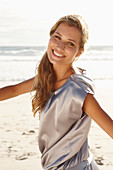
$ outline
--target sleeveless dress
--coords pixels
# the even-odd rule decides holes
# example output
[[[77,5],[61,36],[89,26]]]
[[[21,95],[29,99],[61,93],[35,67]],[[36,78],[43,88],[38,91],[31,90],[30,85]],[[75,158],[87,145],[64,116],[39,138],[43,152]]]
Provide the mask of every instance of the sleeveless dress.
[[[82,107],[87,93],[94,94],[93,85],[93,81],[85,74],[74,74],[69,77],[64,85],[53,93],[43,109],[40,114],[40,124],[38,140],[39,148],[42,155],[41,160],[42,166],[44,170],[98,170],[98,167],[95,161],[93,160],[92,155],[89,150],[88,141],[87,137],[91,124],[91,119],[86,113],[82,111]]]

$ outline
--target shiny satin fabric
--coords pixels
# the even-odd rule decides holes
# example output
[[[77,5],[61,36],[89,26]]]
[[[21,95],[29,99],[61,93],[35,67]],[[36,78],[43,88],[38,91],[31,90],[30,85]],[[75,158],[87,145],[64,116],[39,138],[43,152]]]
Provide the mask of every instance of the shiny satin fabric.
[[[38,138],[39,148],[42,154],[41,160],[42,164],[42,167],[46,170],[57,170],[55,169],[61,170],[65,169],[70,170],[73,166],[74,168],[79,165],[80,165],[81,162],[86,162],[89,156],[89,151],[87,138],[91,123],[91,118],[85,113],[82,110],[83,103],[87,94],[87,93],[94,94],[93,85],[93,83],[91,79],[85,74],[74,74],[72,75],[71,75],[63,86],[54,92],[40,114],[40,125],[39,134]],[[98,169],[94,168],[91,170],[96,170]],[[87,168],[89,167],[88,165]]]

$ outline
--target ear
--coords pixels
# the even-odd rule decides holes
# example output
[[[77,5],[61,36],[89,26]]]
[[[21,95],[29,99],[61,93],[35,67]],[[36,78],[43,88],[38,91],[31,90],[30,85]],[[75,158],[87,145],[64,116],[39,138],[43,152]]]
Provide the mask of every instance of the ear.
[[[84,48],[83,48],[79,50],[76,56],[77,57],[78,57],[84,52]]]

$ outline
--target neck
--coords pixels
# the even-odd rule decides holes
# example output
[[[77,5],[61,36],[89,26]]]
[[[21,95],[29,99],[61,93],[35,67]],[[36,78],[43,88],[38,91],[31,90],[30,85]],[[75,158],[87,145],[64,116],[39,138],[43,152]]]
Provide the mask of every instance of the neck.
[[[61,67],[57,69],[55,67],[54,69],[56,74],[57,80],[57,82],[67,79],[70,75],[74,73],[74,68],[73,70],[72,66],[70,66],[65,68]]]

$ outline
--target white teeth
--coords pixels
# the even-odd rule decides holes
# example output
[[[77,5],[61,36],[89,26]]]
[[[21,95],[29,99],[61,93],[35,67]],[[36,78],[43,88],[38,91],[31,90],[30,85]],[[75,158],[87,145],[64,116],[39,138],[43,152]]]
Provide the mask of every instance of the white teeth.
[[[54,51],[54,54],[59,57],[63,57],[63,56],[59,54]]]

